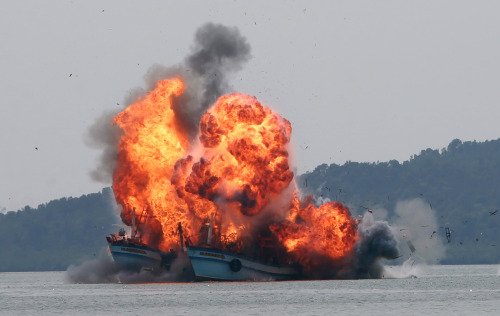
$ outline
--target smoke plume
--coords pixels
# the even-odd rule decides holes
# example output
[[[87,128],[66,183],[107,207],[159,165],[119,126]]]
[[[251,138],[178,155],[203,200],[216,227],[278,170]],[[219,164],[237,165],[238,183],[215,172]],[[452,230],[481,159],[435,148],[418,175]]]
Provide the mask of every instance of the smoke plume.
[[[250,57],[250,46],[236,28],[230,28],[220,25],[209,23],[198,30],[195,36],[195,43],[192,54],[186,58],[187,67],[203,78],[205,90],[203,94],[202,104],[202,108],[206,109],[218,99],[229,87],[226,78],[229,72],[240,70],[242,66]]]

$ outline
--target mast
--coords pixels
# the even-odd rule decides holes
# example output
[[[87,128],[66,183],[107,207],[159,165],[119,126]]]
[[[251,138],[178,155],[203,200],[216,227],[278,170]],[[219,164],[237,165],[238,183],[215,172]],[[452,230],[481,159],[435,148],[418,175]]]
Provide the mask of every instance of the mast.
[[[208,230],[207,235],[207,244],[210,245],[211,243],[212,235],[213,225],[213,221],[214,213],[211,213],[210,218]]]
[[[133,211],[131,215],[132,216],[131,219],[131,226],[132,224],[131,233],[131,239],[135,239],[136,232],[135,215],[135,208],[134,206]]]
[[[181,221],[180,223],[179,221],[178,226],[180,241],[180,251],[183,252],[184,248],[183,235],[183,231]]]

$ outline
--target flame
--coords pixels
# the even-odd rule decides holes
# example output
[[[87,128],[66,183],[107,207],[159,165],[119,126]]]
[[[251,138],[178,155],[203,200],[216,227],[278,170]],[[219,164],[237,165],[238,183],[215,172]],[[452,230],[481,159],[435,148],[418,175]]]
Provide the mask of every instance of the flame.
[[[193,165],[192,172],[188,177],[186,183],[186,190],[190,192],[211,200],[221,197],[225,200],[236,202],[241,213],[248,215],[256,215],[269,201],[272,197],[277,195],[293,180],[293,174],[288,167],[288,154],[286,148],[290,138],[291,128],[290,123],[274,113],[268,108],[262,106],[254,97],[238,94],[220,97],[215,106],[208,110],[201,120],[201,133],[200,140],[205,149],[203,157],[200,161]]]
[[[290,169],[288,149],[292,132],[291,123],[263,105],[254,97],[237,93],[223,96],[201,117],[198,141],[190,141],[177,119],[172,105],[186,88],[180,78],[159,81],[157,87],[144,98],[131,105],[115,117],[113,123],[119,125],[123,132],[119,145],[118,161],[113,176],[113,188],[117,202],[123,207],[122,218],[129,225],[133,211],[143,227],[140,232],[144,242],[165,251],[171,248],[178,248],[177,225],[181,222],[188,240],[196,244],[202,243],[209,233],[208,228],[210,223],[218,223],[212,232],[218,247],[255,256],[262,255],[269,246],[268,242],[276,243],[277,252],[281,252],[280,261],[293,261],[308,269],[315,265],[314,258],[319,256],[333,260],[338,260],[349,255],[357,241],[356,224],[346,207],[337,202],[327,203],[316,208],[311,200],[299,201],[294,184],[293,173]]]
[[[294,197],[290,214],[286,221],[272,225],[271,230],[275,233],[291,255],[294,261],[299,263],[306,269],[311,269],[318,265],[322,265],[325,260],[332,262],[349,256],[358,240],[356,221],[351,216],[349,210],[345,206],[338,202],[328,202],[316,208],[313,204],[309,203],[304,207],[300,207],[298,199]]]
[[[178,78],[158,82],[156,89],[150,93],[143,99],[129,106],[115,117],[113,123],[119,125],[123,132],[119,144],[117,164],[113,176],[113,189],[116,200],[123,208],[121,216],[125,223],[130,224],[132,212],[136,212],[137,221],[147,221],[150,226],[141,232],[147,244],[158,246],[161,241],[166,244],[172,243],[177,237],[177,223],[185,218],[182,208],[184,202],[176,197],[175,191],[170,182],[175,162],[183,156],[190,146],[187,136],[176,124],[175,116],[172,107],[173,98],[182,94],[185,88],[184,83]]]

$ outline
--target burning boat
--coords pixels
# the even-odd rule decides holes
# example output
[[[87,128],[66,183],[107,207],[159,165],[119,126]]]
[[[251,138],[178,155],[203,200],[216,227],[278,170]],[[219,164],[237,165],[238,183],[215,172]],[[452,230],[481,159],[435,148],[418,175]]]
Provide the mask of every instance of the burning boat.
[[[125,230],[122,229],[118,234],[114,233],[106,237],[109,247],[110,252],[117,268],[121,270],[136,272],[143,270],[152,271],[156,271],[162,268],[162,253],[158,250],[149,247],[133,236],[130,237],[126,235]]]
[[[125,224],[130,225],[136,210],[147,209],[149,219],[141,225],[139,240],[133,229],[131,238],[119,234],[108,238],[112,254],[118,264],[135,269],[157,269],[169,264],[162,253],[174,248],[180,258],[184,249],[189,256],[197,279],[223,280],[292,279],[299,275],[303,279],[323,279],[357,275],[357,271],[371,271],[371,264],[377,261],[376,253],[395,254],[389,251],[373,249],[378,245],[397,245],[391,238],[389,244],[385,236],[371,226],[367,233],[359,234],[358,221],[352,217],[347,207],[338,202],[331,201],[317,206],[314,199],[300,194],[290,165],[291,123],[252,96],[240,93],[224,94],[230,86],[225,77],[230,72],[237,70],[250,58],[250,48],[244,37],[235,29],[209,23],[197,31],[192,51],[183,64],[167,69],[155,68],[148,77],[148,81],[164,74],[166,78],[148,84],[152,89],[115,116],[109,125],[106,120],[106,145],[113,145],[105,151],[103,162],[111,162],[108,157],[113,157],[113,190],[116,203],[122,206],[121,217]],[[183,226],[186,242],[179,245],[179,221]],[[372,242],[373,238],[382,237],[383,242]],[[290,266],[291,261],[301,269]]]
[[[117,115],[113,121],[122,131],[118,146],[117,160],[113,173],[113,190],[117,204],[122,206],[121,219],[127,224],[131,223],[136,210],[146,209],[148,220],[141,224],[141,241],[150,248],[133,247],[146,252],[139,258],[149,257],[149,249],[182,251],[184,246],[198,280],[282,280],[299,278],[320,278],[315,273],[319,266],[333,267],[332,262],[346,262],[358,239],[355,221],[346,207],[339,203],[329,202],[317,207],[311,199],[300,199],[289,164],[288,148],[292,130],[290,122],[260,103],[255,97],[237,93],[221,96],[201,117],[194,135],[189,134],[175,111],[175,104],[186,88],[180,77],[158,81],[155,89]],[[181,222],[187,243],[179,243],[178,222]],[[300,271],[289,265],[291,262],[300,266]]]
[[[283,265],[279,264],[279,258],[285,254],[281,252],[271,238],[260,237],[260,247],[252,247],[255,248],[261,248],[257,256],[250,257],[244,253],[236,254],[234,251],[239,248],[237,242],[228,242],[228,238],[224,238],[213,222],[213,213],[209,221],[206,221],[205,227],[201,229],[201,234],[207,234],[204,241],[195,246],[191,246],[188,238],[186,249],[188,253],[196,280],[199,281],[256,281],[287,280],[296,279],[299,274],[297,268],[291,265]],[[182,241],[182,231],[180,228],[181,236]]]
[[[144,271],[149,271],[157,273],[164,271],[169,271],[171,262],[178,256],[174,251],[166,252],[166,253],[154,248],[150,247],[143,242],[141,237],[137,230],[137,225],[135,222],[135,210],[132,217],[132,229],[130,238],[126,233],[124,228],[120,229],[119,234],[113,233],[106,237],[108,243],[109,249],[116,267],[121,271],[137,272]]]

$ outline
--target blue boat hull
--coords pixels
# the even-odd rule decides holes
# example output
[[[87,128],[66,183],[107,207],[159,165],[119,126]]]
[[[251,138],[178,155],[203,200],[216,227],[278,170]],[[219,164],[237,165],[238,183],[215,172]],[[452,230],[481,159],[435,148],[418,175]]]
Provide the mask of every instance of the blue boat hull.
[[[133,244],[125,245],[117,243],[109,243],[109,248],[117,269],[138,272],[142,270],[154,271],[158,271],[161,269],[162,259],[160,251],[145,247],[134,245]]]
[[[294,267],[273,265],[252,260],[213,248],[186,247],[187,251],[197,280],[201,281],[205,280],[222,281],[263,281],[286,280],[296,279],[298,274]]]

